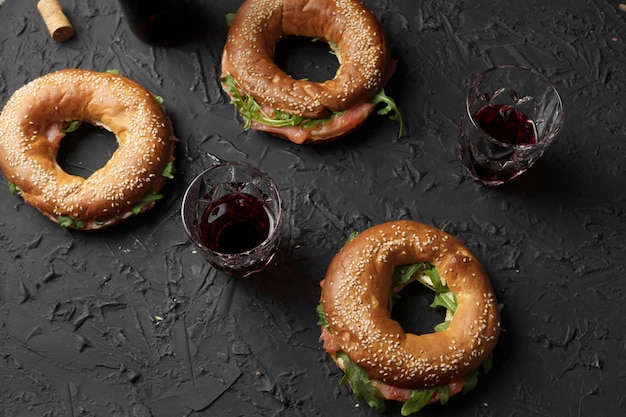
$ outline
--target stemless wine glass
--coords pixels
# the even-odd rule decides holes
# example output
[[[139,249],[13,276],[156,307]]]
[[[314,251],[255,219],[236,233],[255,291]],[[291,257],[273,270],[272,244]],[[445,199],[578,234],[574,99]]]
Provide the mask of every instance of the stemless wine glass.
[[[479,74],[471,83],[466,102],[466,113],[461,120],[459,132],[459,152],[462,165],[470,176],[486,185],[494,186],[503,184],[518,176],[530,168],[549,146],[563,124],[563,107],[561,98],[555,87],[544,75],[530,68],[510,65],[496,67]]]
[[[239,162],[220,162],[200,173],[189,185],[183,198],[182,207],[182,218],[185,229],[191,240],[212,266],[231,275],[245,277],[260,271],[270,263],[278,249],[280,241],[282,218],[282,204],[278,189],[272,179],[264,172],[250,164]]]

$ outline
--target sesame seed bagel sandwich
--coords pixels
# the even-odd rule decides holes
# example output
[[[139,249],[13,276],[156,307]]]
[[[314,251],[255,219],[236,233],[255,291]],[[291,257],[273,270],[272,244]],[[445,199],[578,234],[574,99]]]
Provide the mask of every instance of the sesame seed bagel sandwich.
[[[54,222],[71,229],[94,230],[110,227],[152,208],[162,196],[159,192],[174,172],[174,151],[176,139],[171,122],[159,97],[154,95],[136,82],[113,71],[99,72],[75,68],[70,68],[46,74],[31,81],[14,92],[0,113],[0,168],[12,192],[19,195],[30,205]],[[80,135],[80,131],[75,131],[82,122],[101,127],[115,135],[118,146],[104,166],[85,178],[65,172],[58,162],[57,157],[63,139],[67,134]]]
[[[454,237],[428,225],[403,219],[378,225],[360,233],[346,244],[333,259],[321,284],[322,291],[318,308],[324,348],[345,374],[342,383],[348,383],[357,400],[363,400],[376,411],[384,412],[387,400],[402,402],[402,415],[410,415],[435,402],[445,403],[454,395],[472,390],[476,385],[480,367],[485,371],[490,368],[491,356],[501,330],[499,307],[489,280],[477,259]],[[400,290],[415,280],[436,293],[431,307],[446,309],[445,321],[436,327],[434,333],[418,334],[407,333],[399,323],[391,318],[391,310]]]
[[[329,141],[344,136],[357,128],[382,104],[377,112],[400,122],[401,135],[401,118],[396,105],[384,92],[383,88],[395,70],[395,62],[390,57],[390,49],[382,26],[376,16],[358,0],[246,0],[238,10],[230,27],[222,58],[221,84],[245,122],[244,128],[265,131],[298,144]],[[294,79],[273,61],[276,44],[285,36],[302,36],[327,42],[341,63],[334,78],[321,83]]]

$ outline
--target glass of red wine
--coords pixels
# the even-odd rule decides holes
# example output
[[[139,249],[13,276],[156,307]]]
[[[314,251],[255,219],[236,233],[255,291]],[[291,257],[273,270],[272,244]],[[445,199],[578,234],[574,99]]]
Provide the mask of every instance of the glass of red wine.
[[[191,240],[213,267],[234,276],[245,277],[260,271],[270,264],[279,247],[282,221],[282,205],[279,191],[272,179],[264,172],[250,164],[239,162],[220,162],[200,173],[189,185],[183,198],[182,209],[182,218],[185,229]]]
[[[466,115],[461,119],[459,137],[459,152],[462,165],[470,176],[486,185],[493,186],[504,184],[528,170],[544,153],[562,126],[564,114],[561,97],[555,87],[544,75],[530,68],[512,65],[495,67],[478,75],[471,83],[466,102]]]

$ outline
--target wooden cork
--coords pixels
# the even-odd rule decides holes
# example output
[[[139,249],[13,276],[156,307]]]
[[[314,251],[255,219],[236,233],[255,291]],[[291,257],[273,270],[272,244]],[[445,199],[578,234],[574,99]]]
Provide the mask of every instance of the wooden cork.
[[[39,0],[37,7],[47,27],[51,37],[58,42],[63,42],[71,38],[74,33],[74,29],[68,19],[63,12],[58,0]]]

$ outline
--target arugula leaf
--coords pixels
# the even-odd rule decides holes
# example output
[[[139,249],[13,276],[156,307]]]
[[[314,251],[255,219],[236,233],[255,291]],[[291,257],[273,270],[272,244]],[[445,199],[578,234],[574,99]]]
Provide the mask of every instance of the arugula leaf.
[[[235,18],[236,14],[234,13],[227,13],[225,17],[226,21],[227,27],[230,27],[232,24]]]
[[[11,194],[16,195],[20,190],[18,186],[17,185],[10,181],[8,181],[8,187]]]
[[[395,268],[392,277],[392,290],[390,293],[388,301],[388,309],[392,310],[396,300],[400,297],[398,293],[399,290],[410,283],[419,279],[420,274],[427,268],[432,267],[427,263],[414,263],[416,264],[407,265]]]
[[[448,292],[450,291],[447,286],[443,284],[440,276],[436,269],[433,266],[432,268],[425,270],[424,273],[425,276],[417,280],[432,290],[437,294]]]
[[[443,405],[444,405],[449,401],[450,395],[449,385],[447,385],[437,388],[437,389],[439,393],[439,402]]]
[[[226,76],[219,79],[231,98],[231,102],[236,108],[238,112],[244,120],[244,130],[250,129],[252,122],[255,121],[273,127],[288,127],[299,126],[303,128],[310,128],[316,125],[325,124],[333,118],[343,115],[344,111],[332,112],[329,117],[320,119],[311,119],[274,109],[270,115],[252,96],[242,93],[237,82],[232,74]],[[391,113],[390,119],[399,122],[400,126],[399,138],[402,134],[402,119],[398,108],[393,99],[385,94],[384,88],[370,101],[374,104],[384,103],[384,107],[376,112],[381,115],[385,115]]]
[[[490,372],[493,366],[493,354],[490,354],[481,365],[482,368],[484,373],[486,374],[486,373]]]
[[[435,389],[423,389],[421,390],[412,390],[411,397],[408,401],[404,403],[401,409],[401,413],[404,417],[420,411],[425,407],[432,396],[435,392]]]
[[[385,93],[384,89],[381,89],[372,100],[372,103],[375,104],[383,103],[385,107],[383,107],[377,111],[377,114],[382,115],[386,115],[390,114],[389,119],[398,122],[399,126],[399,130],[398,137],[401,137],[403,132],[403,120],[399,109],[397,105],[393,99]]]
[[[469,392],[473,390],[477,386],[479,373],[478,369],[475,369],[469,373],[465,376],[465,380],[462,393],[465,395]]]
[[[329,330],[330,330],[329,324],[326,317],[322,302],[320,300],[317,305],[316,310],[319,319],[317,323],[318,325],[323,326]]]
[[[174,164],[174,162],[169,162],[165,167],[161,175],[169,179],[174,179],[174,175],[176,172],[176,168]]]
[[[449,321],[445,321],[443,322],[438,324],[434,326],[434,331],[436,332],[440,332],[445,330],[448,329],[449,326],[451,322]]]
[[[82,124],[82,122],[78,120],[75,120],[68,123],[69,122],[60,122],[60,126],[59,128],[60,132],[65,133],[70,133],[78,129]]]
[[[246,94],[241,93],[237,82],[233,76],[230,74],[220,79],[231,98],[232,105],[233,103],[244,120],[244,130],[248,130],[251,126],[252,121],[257,121],[266,125],[276,127],[287,127],[300,125],[305,120],[301,117],[277,110],[274,111],[273,114],[267,114],[259,103],[252,97]]]
[[[73,225],[73,220],[68,216],[59,216],[58,218],[58,222],[60,226],[64,227],[69,228]]]
[[[434,302],[429,306],[433,308],[442,307],[447,309],[453,314],[455,313],[458,306],[457,300],[453,293],[448,291],[448,292],[437,293],[434,298]]]
[[[339,62],[341,62],[341,56],[338,44],[337,43],[324,40],[325,41],[326,41],[330,49],[330,53],[338,58]]]
[[[352,231],[345,240],[345,243],[347,243],[353,240],[359,234],[360,233],[356,231]]]
[[[378,389],[372,384],[366,371],[361,368],[352,361],[346,353],[341,351],[336,354],[337,359],[340,360],[343,366],[344,375],[339,386],[349,384],[354,396],[357,401],[363,400],[372,408],[378,412],[384,412],[386,407],[384,398]],[[317,306],[316,310],[319,318],[318,325],[329,327],[321,300]]]
[[[341,360],[343,365],[345,373],[340,385],[344,385],[347,381],[349,383],[355,398],[357,401],[364,400],[371,408],[380,413],[384,412],[386,408],[384,398],[380,392],[371,382],[366,372],[352,361],[344,352],[337,352],[337,358]]]
[[[62,227],[68,228],[81,229],[84,227],[85,223],[82,221],[74,219],[68,216],[59,216],[57,220],[59,225]]]
[[[414,281],[419,282],[436,293],[433,301],[430,306],[431,308],[442,307],[449,311],[453,315],[456,311],[458,304],[456,298],[446,285],[444,285],[439,274],[434,266],[426,262],[418,262],[418,263],[396,267],[392,276],[392,289],[388,303],[389,308],[392,309],[394,304],[394,299],[399,297],[396,291]],[[450,323],[449,321],[445,321],[435,326],[434,330],[437,332],[447,329]]]
[[[423,271],[432,266],[427,263],[423,262],[404,266],[396,268],[392,276],[392,287],[394,290],[400,287],[405,286],[411,282],[418,280],[417,272]]]
[[[137,204],[133,207],[132,211],[135,215],[139,214],[146,205],[147,205],[163,198],[162,194],[155,193],[154,191],[150,191],[149,193],[145,194]]]

